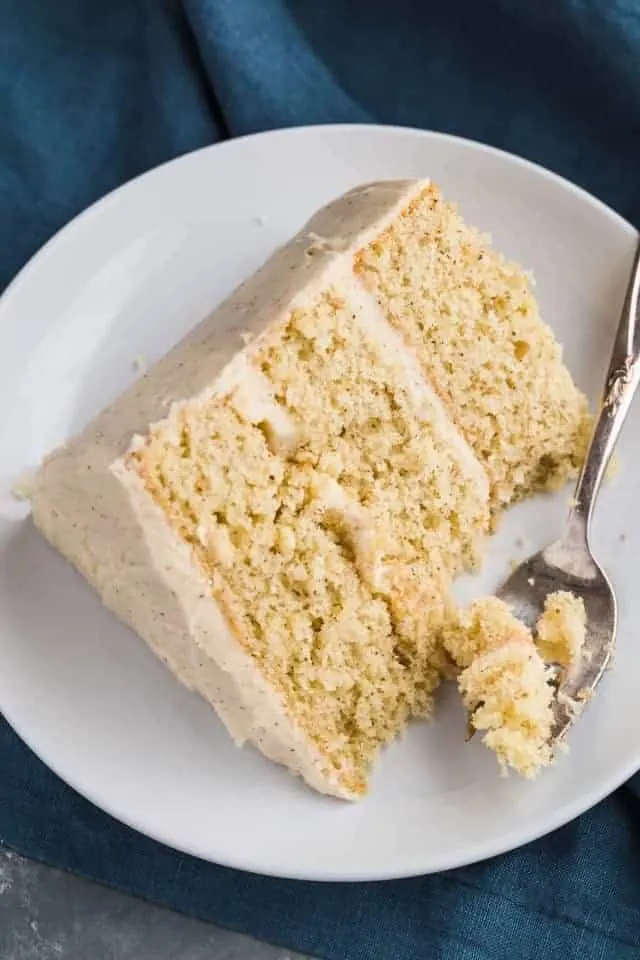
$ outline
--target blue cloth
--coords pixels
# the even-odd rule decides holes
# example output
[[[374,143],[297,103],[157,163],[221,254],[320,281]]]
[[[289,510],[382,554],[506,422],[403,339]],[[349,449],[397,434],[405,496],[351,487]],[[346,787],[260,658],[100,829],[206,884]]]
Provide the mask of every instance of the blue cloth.
[[[0,289],[54,231],[103,193],[150,167],[182,153],[229,136],[278,126],[331,121],[377,121],[435,128],[486,141],[537,160],[588,188],[638,225],[640,220],[640,0],[439,0],[323,0],[0,0]],[[208,920],[332,960],[629,960],[640,957],[640,790],[627,786],[578,821],[543,840],[491,862],[437,876],[378,884],[320,885],[259,878],[205,864],[163,848],[111,820],[66,787],[0,721],[0,841],[27,855],[67,868]]]

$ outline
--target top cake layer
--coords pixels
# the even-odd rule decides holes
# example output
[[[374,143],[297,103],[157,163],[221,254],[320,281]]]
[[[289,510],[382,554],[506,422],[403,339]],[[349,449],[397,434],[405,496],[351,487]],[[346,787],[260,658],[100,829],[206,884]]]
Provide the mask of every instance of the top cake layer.
[[[575,387],[562,361],[562,352],[550,329],[542,323],[527,274],[489,247],[487,237],[466,225],[453,207],[444,201],[436,187],[426,186],[384,231],[356,256],[356,270],[392,324],[418,358],[425,375],[443,401],[450,416],[474,450],[489,478],[494,511],[534,491],[560,487],[581,463],[590,432],[586,399]]]
[[[448,582],[455,573],[474,562],[490,514],[514,497],[568,476],[580,458],[587,407],[561,363],[559,349],[539,319],[524,276],[492,252],[426,182],[399,181],[362,187],[329,205],[208,319],[80,435],[45,462],[34,492],[34,517],[39,527],[99,590],[105,602],[138,631],[181,679],[212,702],[237,740],[248,739],[319,789],[345,797],[362,794],[375,752],[413,716],[427,714],[441,666],[440,634],[449,614]]]

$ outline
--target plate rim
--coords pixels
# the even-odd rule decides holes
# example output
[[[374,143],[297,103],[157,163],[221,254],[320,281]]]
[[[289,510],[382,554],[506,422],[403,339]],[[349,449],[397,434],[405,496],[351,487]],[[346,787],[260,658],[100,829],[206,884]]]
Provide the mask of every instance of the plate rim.
[[[5,306],[5,302],[27,278],[30,273],[50,251],[51,247],[67,233],[78,227],[84,219],[93,216],[117,196],[142,180],[149,178],[171,166],[181,164],[185,159],[202,155],[215,150],[227,150],[248,142],[279,137],[298,136],[310,133],[329,132],[335,133],[352,132],[411,135],[419,139],[432,138],[445,142],[455,143],[495,155],[528,169],[554,181],[613,219],[629,233],[640,238],[640,232],[622,215],[583,187],[541,164],[499,147],[456,134],[408,126],[370,123],[322,123],[270,129],[243,134],[190,150],[148,169],[125,181],[98,198],[60,227],[35,252],[23,265],[0,294],[0,312]]]
[[[0,712],[14,732],[41,762],[67,785],[94,806],[127,827],[169,848],[204,861],[243,871],[285,879],[327,882],[357,882],[402,879],[464,867],[518,848],[548,834],[570,822],[606,798],[640,770],[640,744],[630,752],[629,759],[622,769],[582,795],[579,800],[565,803],[544,819],[544,823],[524,832],[520,826],[501,837],[498,843],[494,837],[474,844],[469,855],[457,848],[433,861],[425,868],[419,853],[404,858],[404,866],[388,869],[300,869],[293,873],[272,864],[269,868],[243,853],[237,858],[226,856],[207,857],[193,845],[169,836],[161,830],[150,829],[118,810],[109,801],[97,796],[91,788],[77,783],[77,777],[60,772],[56,760],[43,757],[27,731],[0,706]],[[252,133],[207,145],[173,158],[126,181],[96,200],[56,231],[27,261],[0,295],[0,316],[10,305],[12,299],[57,245],[81,226],[85,220],[100,216],[102,210],[141,180],[149,179],[166,168],[183,163],[185,159],[218,151],[237,149],[267,139],[303,137],[312,134],[349,135],[363,133],[384,136],[411,136],[423,140],[434,140],[497,156],[567,190],[614,222],[632,238],[640,235],[628,220],[585,189],[544,166],[492,145],[453,134],[398,125],[372,124],[327,123],[304,126],[287,127]]]

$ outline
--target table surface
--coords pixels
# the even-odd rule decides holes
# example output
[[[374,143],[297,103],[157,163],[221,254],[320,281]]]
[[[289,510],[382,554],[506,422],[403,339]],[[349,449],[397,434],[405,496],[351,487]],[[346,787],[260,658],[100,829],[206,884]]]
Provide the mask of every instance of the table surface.
[[[144,902],[85,880],[31,861],[0,847],[0,959],[5,960],[148,960],[292,960],[304,960],[300,955],[264,944]]]

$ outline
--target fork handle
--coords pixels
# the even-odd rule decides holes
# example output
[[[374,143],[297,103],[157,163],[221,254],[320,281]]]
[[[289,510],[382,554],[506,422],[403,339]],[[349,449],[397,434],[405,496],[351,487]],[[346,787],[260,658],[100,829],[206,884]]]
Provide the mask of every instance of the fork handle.
[[[607,467],[640,380],[640,240],[636,250],[621,317],[617,331],[600,407],[585,460],[577,482],[573,503],[567,523],[567,532],[581,533],[584,539],[588,540],[590,523],[595,503]]]

